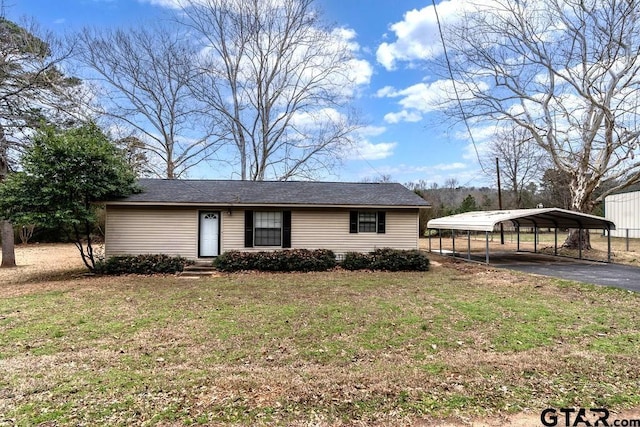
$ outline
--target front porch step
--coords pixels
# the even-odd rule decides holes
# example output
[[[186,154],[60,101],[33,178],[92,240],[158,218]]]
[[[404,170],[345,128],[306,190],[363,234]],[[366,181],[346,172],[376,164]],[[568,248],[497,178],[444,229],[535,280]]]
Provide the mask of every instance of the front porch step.
[[[217,270],[201,271],[189,271],[185,270],[177,274],[182,277],[210,277],[215,276],[220,274]]]
[[[180,276],[191,277],[211,276],[218,273],[218,272],[209,260],[204,262],[200,261],[196,261],[196,263],[191,265],[186,265],[183,271],[179,273]]]
[[[215,267],[211,265],[200,265],[197,264],[193,265],[186,265],[184,268],[185,271],[216,271]]]

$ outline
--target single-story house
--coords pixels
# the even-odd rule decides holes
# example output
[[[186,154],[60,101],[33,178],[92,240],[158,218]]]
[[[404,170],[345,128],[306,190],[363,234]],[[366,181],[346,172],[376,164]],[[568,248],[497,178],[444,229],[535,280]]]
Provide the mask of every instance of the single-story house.
[[[158,253],[195,259],[214,257],[229,250],[254,251],[286,248],[331,249],[338,255],[351,251],[365,252],[384,247],[400,249],[417,249],[419,236],[419,209],[430,207],[426,201],[402,185],[394,183],[286,182],[224,180],[182,180],[142,179],[138,182],[143,191],[121,199],[106,202],[105,256]]]

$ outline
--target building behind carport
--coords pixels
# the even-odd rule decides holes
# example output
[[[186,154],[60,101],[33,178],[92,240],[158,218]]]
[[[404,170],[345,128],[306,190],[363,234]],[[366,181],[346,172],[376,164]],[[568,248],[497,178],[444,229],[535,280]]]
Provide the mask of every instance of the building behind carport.
[[[427,231],[438,230],[438,236],[442,240],[442,230],[451,231],[453,240],[453,256],[456,256],[455,243],[455,232],[467,231],[467,259],[471,259],[470,242],[470,231],[485,232],[485,262],[489,264],[489,236],[496,228],[497,224],[509,224],[514,226],[517,234],[517,251],[520,251],[520,229],[526,227],[533,228],[536,236],[540,228],[554,228],[554,255],[558,256],[558,229],[601,229],[606,231],[608,241],[607,262],[611,262],[611,248],[610,231],[615,229],[615,223],[602,217],[556,208],[539,208],[535,209],[500,210],[496,211],[477,211],[458,214],[430,220],[427,225]],[[534,252],[537,252],[537,239],[534,239]],[[431,233],[429,233],[429,251],[431,251]],[[582,259],[582,247],[580,243],[579,258]],[[440,240],[440,252],[442,255],[442,244]]]
[[[609,220],[617,223],[617,230],[612,233],[612,237],[636,238],[640,238],[640,191],[632,191],[623,193],[613,194],[606,197],[604,201],[605,207],[605,217]]]

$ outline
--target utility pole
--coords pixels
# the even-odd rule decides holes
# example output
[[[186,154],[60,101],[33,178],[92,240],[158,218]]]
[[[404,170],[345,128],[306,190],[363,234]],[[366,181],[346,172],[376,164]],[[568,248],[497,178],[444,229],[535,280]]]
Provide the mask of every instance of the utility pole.
[[[498,194],[498,198],[499,210],[503,209],[502,203],[501,188],[500,174],[499,165],[499,160],[497,156],[496,159],[496,166],[497,180]],[[501,245],[504,245],[504,233],[503,224],[501,221],[500,226],[500,241]]]

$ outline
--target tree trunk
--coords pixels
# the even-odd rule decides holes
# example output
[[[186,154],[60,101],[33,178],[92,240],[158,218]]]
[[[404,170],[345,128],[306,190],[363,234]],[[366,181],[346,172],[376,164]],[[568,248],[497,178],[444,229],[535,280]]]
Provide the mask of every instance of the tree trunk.
[[[562,246],[563,248],[572,249],[578,249],[587,250],[591,249],[590,240],[590,235],[588,229],[570,229],[569,234]]]
[[[2,241],[2,261],[0,267],[7,268],[16,267],[14,241],[14,231],[11,222],[4,220],[0,220],[1,235]]]

